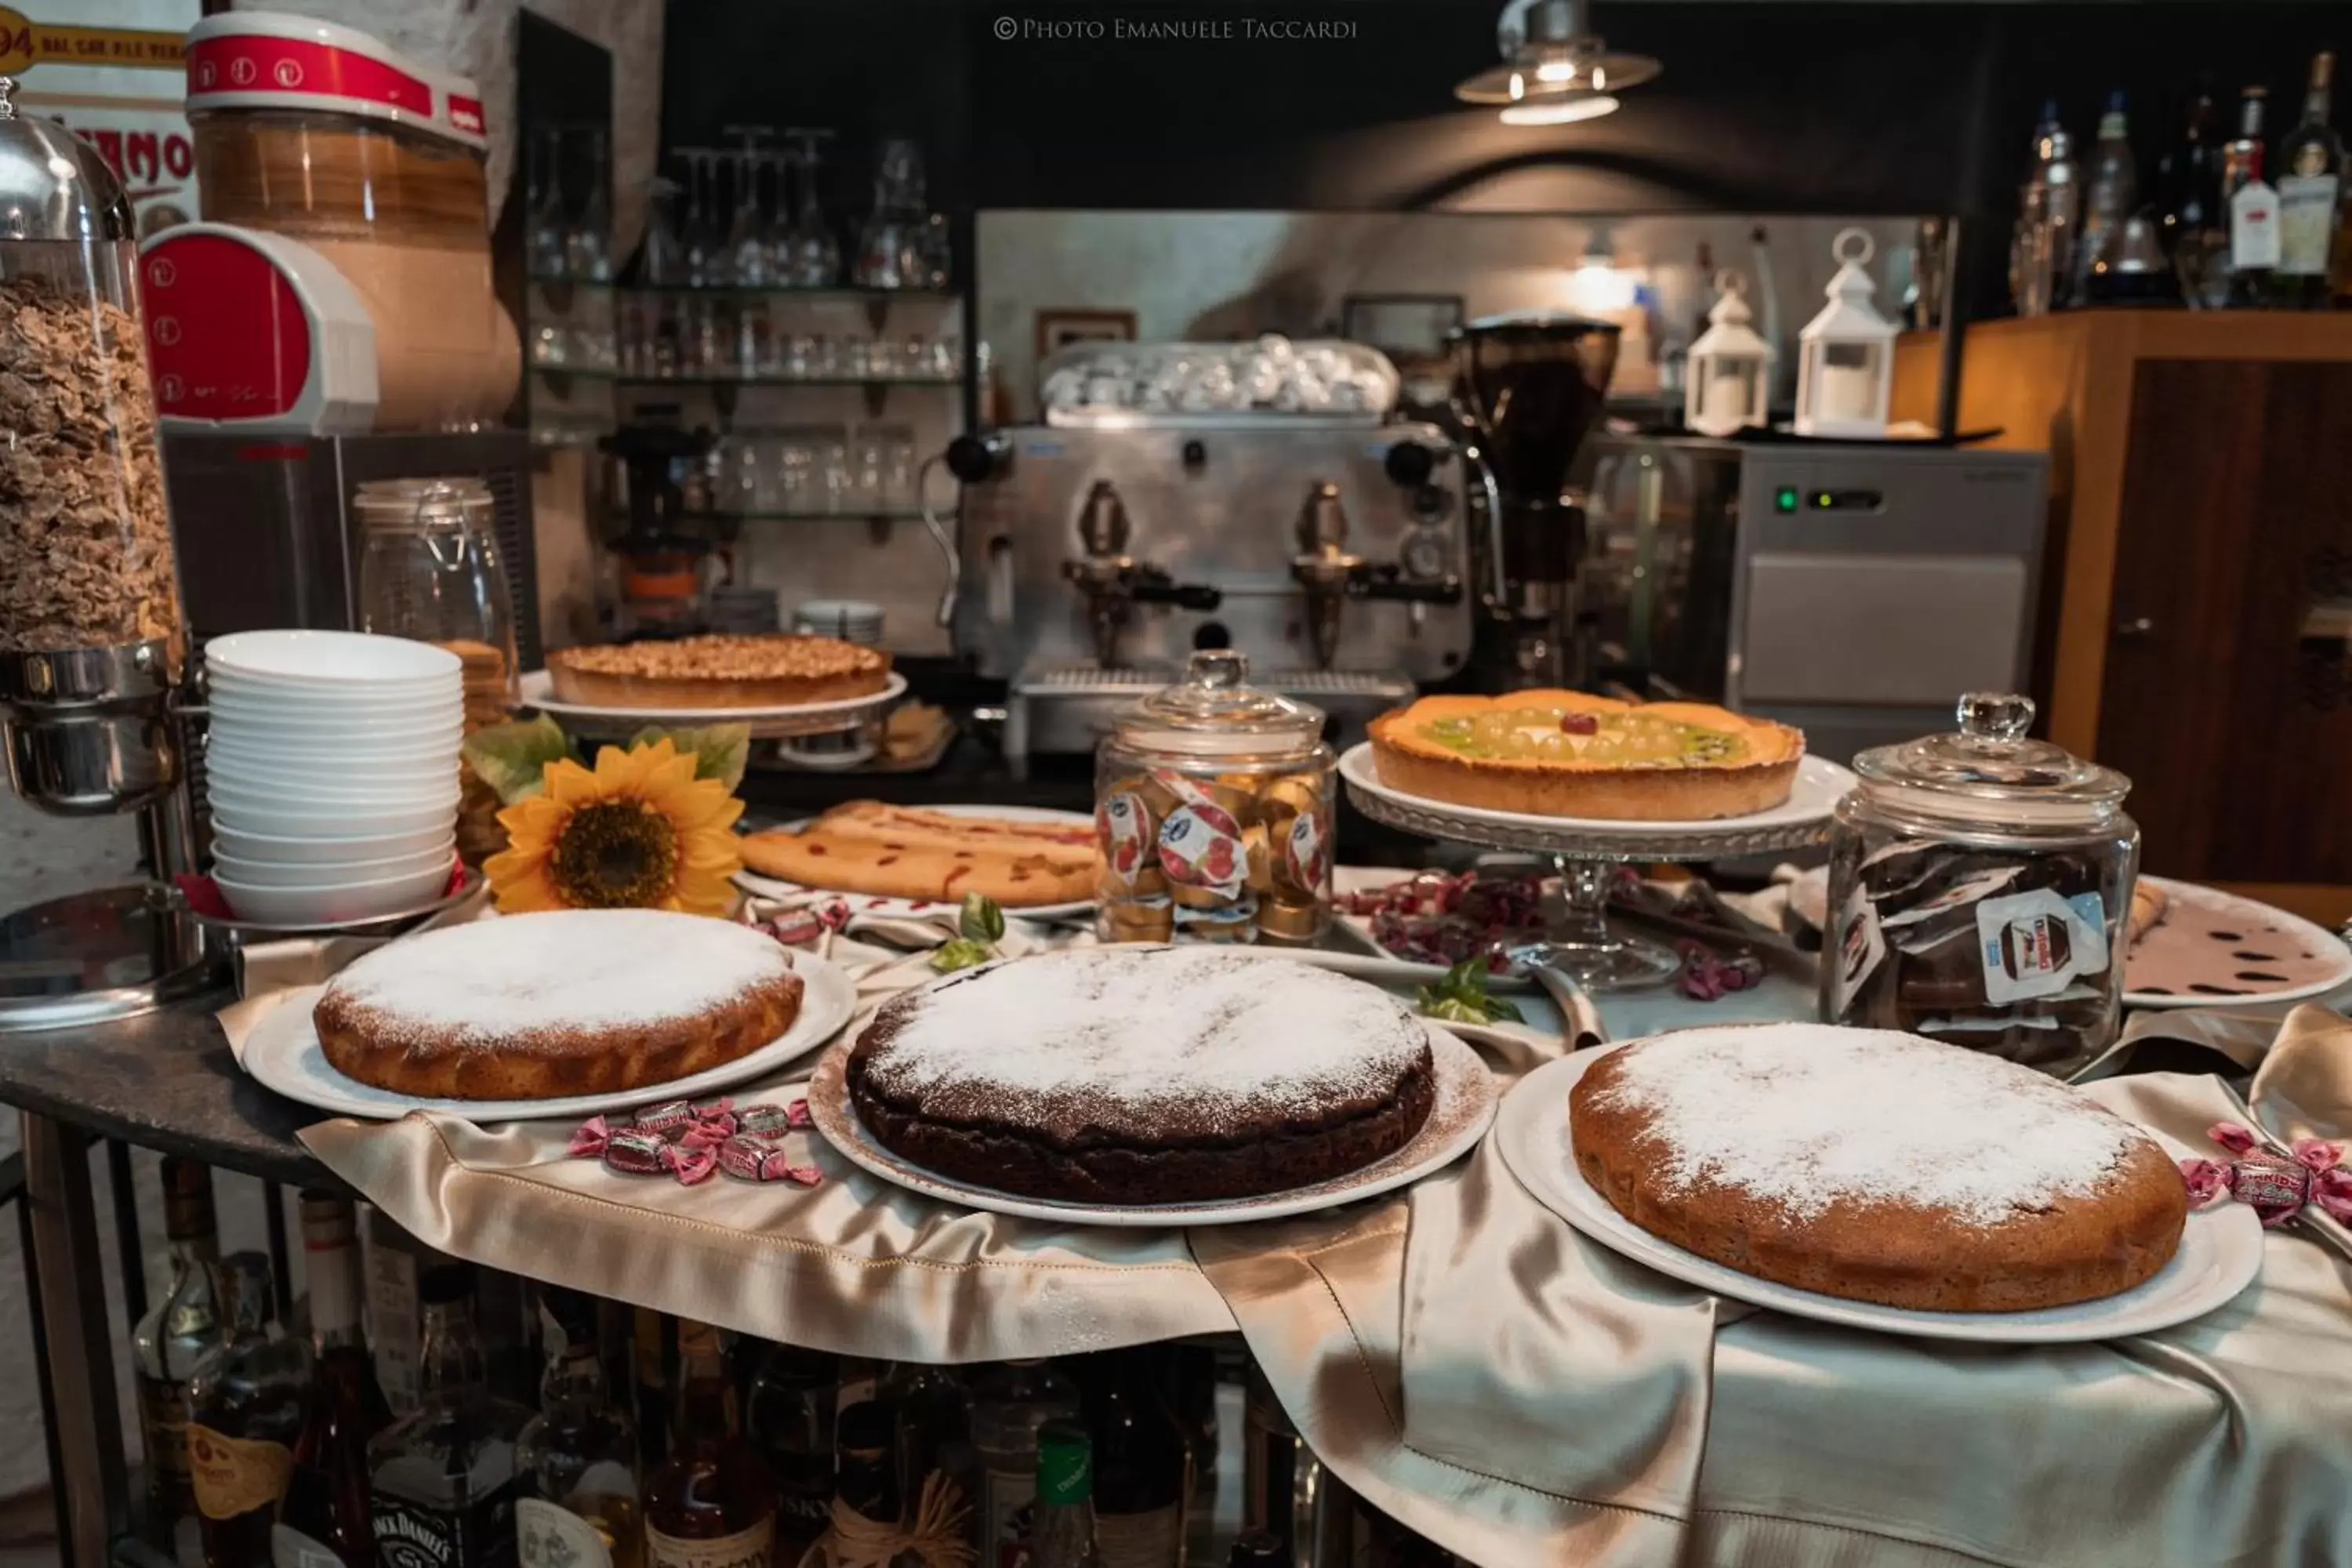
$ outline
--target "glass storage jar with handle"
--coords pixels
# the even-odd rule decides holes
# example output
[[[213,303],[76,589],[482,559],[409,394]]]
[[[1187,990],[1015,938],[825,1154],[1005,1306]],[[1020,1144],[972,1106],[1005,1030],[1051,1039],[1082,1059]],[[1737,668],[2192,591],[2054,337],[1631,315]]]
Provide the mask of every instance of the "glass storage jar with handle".
[[[1822,1016],[1829,1022],[1905,1030],[2064,1076],[2088,1063],[2116,1037],[2140,834],[2120,806],[2130,780],[2028,734],[2034,705],[2023,696],[1972,692],[1958,700],[1959,731],[1864,752],[1853,760],[1859,784],[1836,807],[1821,980]]]
[[[458,655],[464,662],[467,728],[500,721],[515,699],[518,682],[514,607],[493,529],[494,501],[489,490],[478,480],[459,478],[371,481],[359,486],[353,505],[363,530],[358,593],[362,630],[432,642]]]
[[[1246,657],[1229,648],[1194,652],[1183,679],[1128,707],[1097,750],[1095,824],[1102,859],[1097,934],[1110,942],[1310,942],[1325,930],[1330,907],[1335,816],[1335,754],[1322,738],[1326,716],[1318,709],[1248,686]]]

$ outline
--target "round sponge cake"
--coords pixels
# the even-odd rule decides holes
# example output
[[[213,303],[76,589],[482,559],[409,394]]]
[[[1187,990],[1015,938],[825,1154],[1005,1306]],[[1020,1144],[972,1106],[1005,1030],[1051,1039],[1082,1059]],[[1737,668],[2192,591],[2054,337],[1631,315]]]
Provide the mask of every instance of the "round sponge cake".
[[[846,1084],[861,1121],[880,1142],[909,1160],[958,1181],[1034,1197],[1109,1205],[1150,1205],[1238,1198],[1315,1184],[1375,1162],[1408,1143],[1429,1117],[1436,1089],[1426,1025],[1378,988],[1305,963],[1193,948],[1121,945],[1045,953],[974,969],[884,1005],[846,1063]]]
[[[331,981],[314,1009],[314,1023],[329,1063],[346,1076],[378,1088],[430,1098],[523,1100],[625,1092],[658,1086],[730,1062],[778,1038],[796,1018],[804,986],[782,946],[763,932],[718,919],[661,910],[589,909],[490,918],[398,941],[362,956]]]
[[[1633,1224],[1695,1254],[1764,1279],[1848,1299],[1932,1311],[2034,1310],[2112,1295],[2145,1281],[2174,1256],[2187,1215],[2186,1186],[2170,1157],[2138,1128],[2055,1081],[2015,1064],[1900,1033],[1793,1024],[1691,1029],[1630,1044],[1593,1062],[1569,1096],[1572,1152],[1584,1179]]]

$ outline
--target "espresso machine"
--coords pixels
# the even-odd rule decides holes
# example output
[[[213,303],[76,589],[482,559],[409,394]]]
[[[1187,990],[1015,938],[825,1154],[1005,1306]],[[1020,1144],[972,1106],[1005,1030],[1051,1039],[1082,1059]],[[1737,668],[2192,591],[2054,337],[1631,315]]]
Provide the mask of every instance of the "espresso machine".
[[[176,710],[183,651],[169,524],[157,464],[153,410],[142,368],[131,206],[99,153],[55,121],[18,114],[0,76],[0,295],[16,395],[0,500],[0,731],[11,788],[30,805],[61,818],[138,814],[149,880],[68,893],[0,915],[0,1033],[82,1024],[139,1013],[208,984],[212,968],[203,934],[167,879],[191,868],[192,827]]]
[[[1017,771],[1032,754],[1089,753],[1117,709],[1174,679],[1193,649],[1232,647],[1250,656],[1253,683],[1307,701],[1328,713],[1343,743],[1380,712],[1465,671],[1471,656],[1476,603],[1472,496],[1488,488],[1454,435],[1433,424],[1391,420],[1396,374],[1381,355],[1358,344],[1261,343],[1254,345],[1107,345],[1064,352],[1045,368],[1045,422],[959,438],[946,460],[962,485],[959,580],[950,607],[955,645],[980,674],[1008,681],[1005,754]]]
[[[1571,674],[1568,654],[1571,640],[1570,585],[1582,552],[1583,508],[1567,493],[1573,464],[1602,409],[1616,360],[1620,329],[1611,324],[1553,312],[1485,317],[1458,327],[1449,339],[1454,358],[1454,414],[1474,463],[1493,479],[1479,500],[1489,520],[1482,534],[1489,586],[1478,640],[1475,681],[1485,690],[1567,684]]]

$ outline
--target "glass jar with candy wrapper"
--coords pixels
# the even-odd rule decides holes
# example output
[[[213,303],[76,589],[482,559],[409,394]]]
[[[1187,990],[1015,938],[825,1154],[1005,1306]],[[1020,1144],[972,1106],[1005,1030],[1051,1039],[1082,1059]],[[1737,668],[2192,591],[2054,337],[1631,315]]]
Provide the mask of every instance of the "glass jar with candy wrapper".
[[[1326,716],[1315,708],[1248,686],[1246,657],[1230,649],[1196,651],[1182,679],[1129,706],[1097,750],[1095,818],[1102,863],[1097,931],[1105,942],[1312,942],[1324,930],[1330,910],[1336,810],[1335,754],[1322,738]]]

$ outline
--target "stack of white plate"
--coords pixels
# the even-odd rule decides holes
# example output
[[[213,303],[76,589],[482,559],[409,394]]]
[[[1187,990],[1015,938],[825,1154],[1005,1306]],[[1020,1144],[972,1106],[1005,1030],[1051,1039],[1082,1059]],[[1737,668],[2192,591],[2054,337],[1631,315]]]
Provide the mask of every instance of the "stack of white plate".
[[[883,636],[884,612],[880,605],[864,601],[824,599],[803,601],[793,611],[794,633],[822,635],[868,647],[879,646]]]
[[[205,648],[210,720],[205,768],[214,826],[215,880],[238,919],[273,925],[324,925],[375,920],[428,904],[446,889],[451,873],[465,714],[461,660],[443,647],[401,638],[331,631],[289,630],[240,633],[215,638]]]

